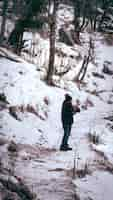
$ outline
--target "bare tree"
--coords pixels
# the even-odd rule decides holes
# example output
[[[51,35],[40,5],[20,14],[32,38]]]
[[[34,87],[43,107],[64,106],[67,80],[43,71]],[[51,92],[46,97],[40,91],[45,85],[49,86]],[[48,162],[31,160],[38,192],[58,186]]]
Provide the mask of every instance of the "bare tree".
[[[80,0],[77,0],[73,2],[74,4],[74,22],[75,36],[75,42],[79,44],[80,42],[80,11],[81,9],[80,4]]]
[[[4,0],[3,2],[2,15],[1,29],[0,32],[0,43],[1,45],[4,39],[5,27],[7,15],[8,1],[9,0]]]
[[[49,23],[50,34],[49,39],[50,43],[49,58],[49,63],[48,67],[46,80],[49,85],[53,84],[52,83],[52,77],[54,72],[54,68],[55,52],[55,45],[56,31],[55,33],[56,25],[56,13],[58,6],[58,0],[49,0],[49,13],[48,11]]]
[[[94,45],[91,37],[89,43],[88,55],[85,55],[83,60],[82,65],[75,79],[75,81],[79,81],[79,82],[83,81],[84,78],[86,74],[88,67],[89,62],[93,59],[92,58],[94,51]]]
[[[73,1],[74,13],[74,22],[75,38],[75,42],[78,44],[80,44],[80,32],[81,32],[87,27],[88,23],[88,15],[90,8],[89,8],[91,4],[89,1],[90,0],[71,0]]]

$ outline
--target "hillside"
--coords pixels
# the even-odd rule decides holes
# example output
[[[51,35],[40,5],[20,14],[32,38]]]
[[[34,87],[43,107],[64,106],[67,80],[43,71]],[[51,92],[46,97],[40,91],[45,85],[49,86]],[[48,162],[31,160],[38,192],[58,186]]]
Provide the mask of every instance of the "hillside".
[[[7,200],[9,195],[14,200],[20,199],[61,200],[87,200],[112,200],[113,190],[112,191],[113,177],[113,115],[112,107],[113,103],[113,46],[108,41],[110,36],[105,34],[96,33],[90,33],[88,30],[81,33],[81,38],[82,44],[71,46],[57,40],[56,49],[55,67],[56,71],[53,77],[54,85],[48,86],[44,80],[48,64],[49,40],[39,33],[26,32],[24,36],[27,46],[22,52],[20,57],[13,53],[11,50],[4,47],[0,47],[0,170],[0,200]],[[69,142],[73,150],[65,152],[59,150],[63,134],[61,119],[61,108],[65,93],[69,93],[73,99],[73,106],[79,99],[80,109],[80,113],[74,114],[74,122]],[[88,54],[90,37],[94,43],[93,56],[88,65],[87,72],[82,82],[75,80],[83,62],[84,56]],[[71,20],[72,14],[70,7],[66,7],[62,5],[59,10],[58,29],[65,24],[65,17],[64,12],[66,15],[66,22]],[[67,72],[62,74],[65,69]]]

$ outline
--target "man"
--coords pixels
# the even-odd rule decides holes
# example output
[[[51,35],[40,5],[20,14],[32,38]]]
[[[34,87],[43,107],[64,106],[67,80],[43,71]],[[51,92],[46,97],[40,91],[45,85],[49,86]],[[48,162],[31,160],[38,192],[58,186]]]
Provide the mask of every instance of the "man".
[[[62,123],[64,131],[64,134],[60,148],[60,150],[66,151],[68,150],[72,150],[72,148],[68,146],[68,140],[71,132],[71,128],[73,123],[73,117],[74,113],[79,112],[80,112],[80,108],[79,110],[78,106],[74,106],[73,108],[72,101],[72,97],[68,94],[66,94],[65,97],[65,99],[62,105],[61,116]]]

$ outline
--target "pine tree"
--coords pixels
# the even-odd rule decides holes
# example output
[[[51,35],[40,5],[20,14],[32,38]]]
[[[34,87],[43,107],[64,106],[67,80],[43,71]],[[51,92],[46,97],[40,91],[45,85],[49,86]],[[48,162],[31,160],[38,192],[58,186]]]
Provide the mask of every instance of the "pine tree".
[[[20,54],[21,50],[23,46],[23,34],[26,28],[31,28],[29,27],[35,28],[33,27],[38,28],[41,24],[42,26],[42,22],[40,22],[40,19],[34,20],[34,18],[32,17],[39,15],[43,6],[46,1],[47,0],[25,0],[24,3],[24,7],[22,8],[23,10],[20,16],[17,20],[15,24],[15,26],[10,35],[8,40],[9,44],[13,46],[15,53]]]

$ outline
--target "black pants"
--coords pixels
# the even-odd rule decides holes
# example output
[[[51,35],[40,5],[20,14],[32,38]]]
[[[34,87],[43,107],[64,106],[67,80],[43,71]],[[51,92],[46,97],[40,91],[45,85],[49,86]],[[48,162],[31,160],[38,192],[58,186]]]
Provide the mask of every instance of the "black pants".
[[[64,133],[63,139],[62,140],[61,147],[67,147],[68,145],[68,141],[71,131],[72,124],[65,124],[67,125],[63,125]]]

